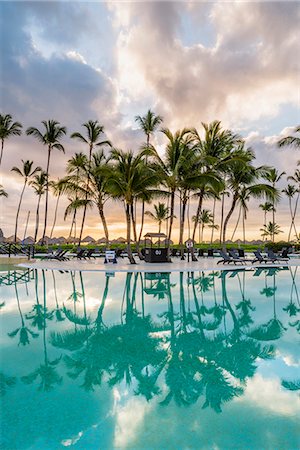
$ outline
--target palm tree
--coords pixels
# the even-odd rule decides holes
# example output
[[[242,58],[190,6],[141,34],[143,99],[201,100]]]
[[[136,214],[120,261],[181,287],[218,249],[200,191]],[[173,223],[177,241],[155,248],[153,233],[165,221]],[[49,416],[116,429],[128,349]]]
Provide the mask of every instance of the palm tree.
[[[166,128],[161,130],[167,138],[168,140],[164,159],[162,159],[154,148],[151,149],[152,154],[158,162],[159,170],[157,172],[161,178],[163,185],[167,187],[170,198],[170,219],[167,239],[168,251],[169,253],[173,225],[175,202],[175,196],[179,186],[180,178],[180,169],[182,168],[183,154],[185,149],[189,142],[189,136],[188,138],[189,130],[187,129],[179,130],[173,134],[169,129]]]
[[[211,172],[215,174],[215,179],[208,179],[209,183],[204,179],[198,195],[198,205],[196,215],[196,217],[200,217],[203,201],[207,188],[211,188],[211,187],[219,193],[224,191],[225,186],[222,180],[233,157],[232,153],[237,145],[241,143],[241,139],[239,135],[234,134],[229,130],[222,130],[221,123],[220,121],[214,121],[208,124],[202,123],[205,133],[204,138],[201,138],[197,130],[193,128],[192,133],[195,149],[198,153],[201,161],[201,172]],[[195,222],[192,237],[193,241],[195,238],[197,223]],[[211,186],[212,180],[213,182],[213,186]]]
[[[300,149],[300,137],[296,136],[288,136],[283,138],[278,141],[278,145],[279,147],[288,146],[293,146],[299,149]],[[300,125],[299,125],[295,127],[294,132],[295,133],[300,133]]]
[[[139,126],[146,136],[146,147],[149,148],[150,142],[150,137],[155,131],[162,122],[163,118],[158,115],[156,115],[150,110],[149,109],[145,116],[136,116],[135,119]],[[140,241],[142,236],[144,223],[144,214],[145,204],[143,200],[142,202],[141,219],[141,226],[138,240]]]
[[[0,167],[2,160],[4,147],[4,143],[5,139],[7,139],[11,136],[17,136],[21,135],[22,131],[21,130],[22,126],[21,123],[17,122],[13,122],[12,118],[13,117],[9,114],[4,115],[0,114],[0,134],[1,144],[0,163]]]
[[[76,139],[83,143],[87,144],[89,148],[89,153],[87,171],[87,178],[85,190],[86,190],[85,200],[87,201],[88,197],[90,177],[90,168],[92,157],[93,150],[95,146],[100,147],[106,145],[111,147],[111,143],[107,140],[103,141],[100,140],[101,135],[104,133],[104,128],[97,120],[95,121],[90,120],[82,125],[85,129],[86,133],[86,138],[81,133],[77,132],[71,134],[71,138]],[[79,239],[79,244],[80,244],[82,237],[85,220],[86,214],[87,204],[85,204],[83,214],[81,227]]]
[[[270,221],[269,223],[259,230],[263,233],[260,234],[264,237],[266,237],[270,236],[271,240],[274,241],[274,236],[277,235],[282,232],[279,225]]]
[[[19,175],[24,178],[24,182],[20,197],[20,198],[17,210],[15,226],[14,241],[15,243],[17,240],[17,234],[18,222],[19,214],[24,193],[27,184],[29,179],[38,172],[42,170],[40,167],[33,168],[33,161],[26,160],[26,161],[22,160],[23,166],[21,169],[15,166],[10,170],[14,172],[15,172]]]
[[[161,227],[162,223],[170,218],[170,208],[168,207],[163,203],[158,202],[160,203],[153,205],[154,207],[154,214],[150,211],[146,211],[145,214],[152,218],[152,219],[158,223],[158,232],[161,233]]]
[[[54,120],[49,120],[47,121],[42,121],[42,125],[44,126],[44,130],[42,131],[34,127],[29,127],[26,131],[26,135],[31,135],[37,139],[41,143],[46,146],[48,151],[46,171],[47,177],[46,193],[45,206],[45,210],[44,227],[42,237],[42,244],[46,243],[45,242],[45,238],[47,226],[48,208],[49,182],[49,170],[51,153],[54,148],[64,153],[65,151],[63,146],[60,142],[64,135],[66,135],[66,129],[64,126],[60,126],[60,123]]]
[[[236,231],[240,220],[241,215],[242,213],[242,219],[243,235],[243,239],[244,245],[246,240],[245,235],[245,222],[247,218],[247,216],[248,208],[247,203],[250,199],[250,195],[248,191],[244,188],[243,188],[240,193],[239,197],[238,202],[240,205],[238,217],[236,225],[232,235],[231,240],[233,240]]]
[[[199,243],[204,241],[203,240],[204,229],[207,224],[208,226],[213,225],[213,216],[209,209],[203,209],[201,212],[199,219],[199,224],[201,228],[201,233],[199,239]]]
[[[32,186],[34,190],[36,195],[38,195],[38,199],[36,213],[36,223],[34,237],[34,244],[35,242],[36,244],[39,225],[39,210],[40,206],[41,196],[45,194],[47,182],[47,175],[45,171],[41,171],[40,173],[35,175],[32,181],[28,182],[30,183],[28,184]]]
[[[125,152],[121,150],[114,149],[111,153],[111,159],[113,164],[108,175],[108,189],[112,197],[121,200],[124,204],[126,217],[127,233],[127,250],[129,259],[132,264],[135,263],[130,246],[131,240],[131,225],[133,225],[133,229],[138,250],[138,244],[136,236],[133,207],[136,199],[143,199],[149,201],[154,191],[154,187],[158,184],[158,180],[157,171],[149,165],[146,165],[144,158],[148,151],[141,151],[135,156],[131,151]]]
[[[57,197],[55,208],[54,217],[52,226],[50,234],[50,239],[52,238],[53,232],[56,224],[58,208],[59,201],[63,192],[64,192],[64,186],[63,179],[57,179],[57,181],[52,180],[52,181],[49,182],[50,187],[51,186],[53,194]]]
[[[288,242],[290,242],[291,233],[293,226],[294,228],[296,238],[297,236],[297,231],[293,218],[292,199],[298,191],[296,187],[294,185],[288,184],[286,188],[281,191],[288,197],[289,202],[289,206],[291,217],[291,223],[288,235]]]
[[[264,221],[263,226],[266,226],[267,222],[266,220],[267,218],[267,212],[268,212],[272,211],[274,207],[272,203],[270,202],[266,202],[259,205],[259,206],[262,210],[264,213]]]
[[[8,197],[8,194],[3,187],[2,183],[1,185],[0,183],[0,198],[1,196],[6,197]]]
[[[285,172],[278,173],[280,172],[275,168],[271,168],[265,173],[264,178],[271,183],[274,189],[275,189],[276,185],[280,180],[285,173]],[[272,212],[272,216],[273,224],[275,225],[275,213],[276,211],[275,206],[280,197],[278,194],[277,201],[274,197],[272,200],[273,207]],[[272,240],[274,243],[274,237],[273,235]],[[275,227],[274,226],[274,229],[275,231]]]
[[[268,168],[264,166],[258,167],[253,166],[252,162],[255,157],[253,151],[250,149],[245,150],[241,145],[240,152],[245,156],[247,161],[237,161],[236,164],[228,168],[227,179],[227,185],[232,194],[232,202],[230,208],[224,221],[223,232],[223,246],[225,246],[226,236],[226,231],[229,220],[233,213],[237,204],[238,204],[242,190],[245,197],[251,196],[252,197],[259,198],[264,195],[269,199],[273,201],[277,200],[279,196],[278,192],[275,187],[269,184],[260,183],[259,180],[261,177],[265,177]]]

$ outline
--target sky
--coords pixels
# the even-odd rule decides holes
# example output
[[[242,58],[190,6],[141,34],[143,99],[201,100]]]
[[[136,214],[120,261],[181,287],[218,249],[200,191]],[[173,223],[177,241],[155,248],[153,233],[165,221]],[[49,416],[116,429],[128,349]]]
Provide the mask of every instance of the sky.
[[[241,134],[256,153],[256,164],[274,165],[278,170],[293,175],[300,152],[292,148],[280,149],[275,145],[280,137],[291,134],[295,126],[300,123],[300,6],[299,2],[279,1],[244,1],[174,2],[168,1],[136,2],[18,1],[1,1],[0,8],[1,57],[0,62],[0,110],[2,114],[10,114],[26,128],[30,126],[40,127],[42,120],[55,119],[67,127],[68,135],[63,141],[66,151],[53,153],[50,168],[50,177],[55,178],[63,176],[67,160],[79,151],[88,152],[82,145],[68,138],[73,131],[81,131],[81,125],[88,120],[98,120],[104,127],[107,136],[116,147],[137,152],[145,139],[134,119],[137,115],[144,115],[149,108],[164,118],[163,125],[175,131],[184,127],[196,127],[201,133],[202,123],[220,119],[223,126]],[[1,198],[1,227],[6,237],[13,234],[16,209],[23,181],[11,170],[12,166],[20,167],[21,159],[33,160],[34,164],[45,168],[47,152],[35,139],[24,135],[6,141],[0,177],[0,182],[9,194],[7,199]],[[27,214],[30,213],[27,235],[34,233],[36,201],[32,189],[28,187],[20,215],[20,238],[24,232]],[[115,202],[108,205],[106,213],[112,238],[125,234],[125,222],[122,206]],[[251,202],[247,223],[247,239],[259,238],[259,230],[263,222],[263,214],[258,208],[258,203]],[[104,235],[95,209],[88,213],[84,235],[90,234],[98,238]],[[277,208],[277,220],[286,237],[290,220],[287,200],[283,198]],[[68,235],[71,222],[62,220],[68,199],[64,199],[60,207],[56,235]],[[157,132],[152,142],[163,155],[165,142],[162,134]],[[148,219],[145,231],[156,231],[157,226]],[[49,224],[52,222],[55,199],[51,198]],[[228,238],[235,224],[234,216],[229,227]],[[284,187],[287,180],[285,175],[279,187]],[[175,239],[179,227],[176,221],[174,232]],[[241,237],[240,229],[235,237]],[[212,208],[208,202],[205,207]]]

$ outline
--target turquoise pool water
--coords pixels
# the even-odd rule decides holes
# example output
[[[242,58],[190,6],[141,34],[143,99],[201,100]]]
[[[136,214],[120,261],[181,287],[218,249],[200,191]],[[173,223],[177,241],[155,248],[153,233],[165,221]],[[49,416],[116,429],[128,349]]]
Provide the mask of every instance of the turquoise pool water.
[[[147,449],[296,449],[300,447],[299,427],[300,409],[299,337],[300,327],[300,268],[292,267],[281,270],[276,268],[245,271],[178,273],[127,273],[67,272],[18,269],[0,273],[1,333],[1,449],[15,450],[28,449]]]

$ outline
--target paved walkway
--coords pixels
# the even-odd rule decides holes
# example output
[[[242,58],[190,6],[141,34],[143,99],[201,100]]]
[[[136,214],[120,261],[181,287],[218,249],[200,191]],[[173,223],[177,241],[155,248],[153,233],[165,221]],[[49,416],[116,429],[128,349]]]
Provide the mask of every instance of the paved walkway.
[[[182,261],[178,258],[173,258],[172,263],[147,263],[136,258],[136,264],[130,264],[127,259],[119,258],[117,264],[104,264],[104,258],[99,258],[88,260],[77,260],[75,259],[67,261],[37,260],[30,261],[19,264],[21,267],[41,269],[59,270],[82,271],[118,272],[169,272],[202,271],[242,269],[248,268],[267,267],[300,266],[300,258],[293,257],[286,263],[251,264],[251,260],[245,264],[238,265],[230,264],[216,264],[221,259],[218,257],[204,257],[195,262]]]

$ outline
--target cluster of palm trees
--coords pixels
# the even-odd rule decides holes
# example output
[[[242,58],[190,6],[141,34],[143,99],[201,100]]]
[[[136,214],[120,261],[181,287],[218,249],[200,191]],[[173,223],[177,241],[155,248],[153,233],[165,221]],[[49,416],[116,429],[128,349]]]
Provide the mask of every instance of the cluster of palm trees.
[[[275,220],[276,208],[281,196],[277,184],[284,174],[269,166],[256,167],[254,150],[246,147],[244,139],[230,130],[222,128],[220,120],[207,124],[203,123],[203,138],[196,129],[183,129],[173,133],[167,128],[160,128],[166,139],[165,153],[161,155],[150,140],[162,122],[162,118],[149,110],[144,117],[137,116],[136,121],[145,134],[146,140],[138,152],[126,151],[114,148],[109,140],[103,139],[104,127],[97,121],[90,120],[82,125],[84,132],[71,133],[71,138],[79,141],[88,149],[87,153],[77,153],[67,161],[66,176],[56,181],[50,179],[50,169],[51,155],[54,150],[65,151],[62,141],[67,132],[66,128],[54,120],[42,121],[42,128],[28,127],[26,134],[35,138],[47,149],[46,171],[34,166],[32,161],[22,161],[23,168],[13,167],[13,171],[23,177],[24,181],[16,216],[15,236],[17,240],[18,221],[24,192],[27,184],[31,186],[38,197],[36,213],[35,242],[38,235],[41,197],[45,194],[45,207],[43,231],[41,241],[45,242],[48,223],[48,209],[50,188],[57,198],[54,221],[51,232],[52,236],[56,221],[59,200],[62,194],[68,197],[69,202],[64,217],[71,216],[70,236],[76,232],[78,210],[83,210],[79,237],[79,243],[82,238],[88,208],[96,206],[102,223],[107,245],[110,241],[105,211],[107,200],[120,200],[124,206],[127,228],[127,249],[130,260],[134,262],[130,244],[133,238],[139,255],[145,215],[154,218],[158,223],[160,232],[162,223],[166,222],[167,242],[170,246],[175,215],[175,209],[179,204],[179,243],[183,252],[184,231],[188,227],[190,238],[195,241],[198,226],[202,240],[204,227],[209,225],[213,241],[214,232],[218,229],[220,242],[226,243],[228,226],[234,212],[239,209],[238,219],[233,236],[242,217],[244,241],[249,199],[256,198],[265,200],[260,206],[266,216],[261,235],[274,239],[281,230]],[[294,175],[287,178],[291,182],[283,191],[289,199],[291,222],[288,239],[299,238],[295,224],[300,192],[300,170],[296,169]],[[11,136],[20,135],[23,127],[19,122],[13,122],[11,115],[0,115],[1,162],[5,140]],[[279,141],[278,146],[293,145],[300,148],[300,137],[287,137]],[[145,203],[149,204],[157,199],[164,199],[165,203],[154,204],[154,212],[145,211]],[[216,225],[215,212],[217,201],[221,206],[221,221]],[[196,214],[191,218],[190,207],[193,198],[197,200]],[[207,198],[213,201],[212,212],[202,206]],[[230,207],[225,211],[225,197],[230,197]],[[267,212],[272,212],[272,220],[267,223]],[[1,186],[1,195],[6,195],[5,191]],[[139,204],[142,210],[138,215]],[[294,132],[300,131],[298,126]]]

